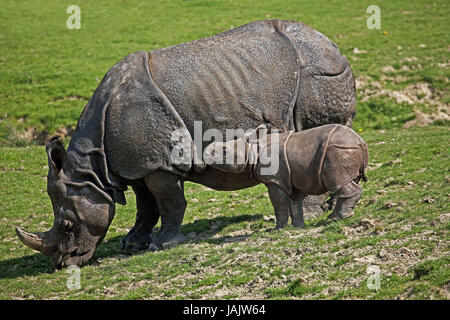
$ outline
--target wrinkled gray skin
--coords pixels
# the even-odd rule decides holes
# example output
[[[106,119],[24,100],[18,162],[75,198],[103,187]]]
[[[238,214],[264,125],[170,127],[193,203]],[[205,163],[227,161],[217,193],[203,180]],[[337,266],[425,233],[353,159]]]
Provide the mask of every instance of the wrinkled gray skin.
[[[58,268],[73,264],[82,265],[88,261],[105,235],[115,213],[115,203],[125,204],[124,191],[131,185],[136,195],[137,216],[135,225],[123,240],[124,248],[166,248],[185,240],[180,230],[186,205],[183,189],[183,181],[193,181],[220,190],[234,190],[254,186],[255,180],[209,168],[200,173],[195,171],[192,165],[176,166],[170,160],[171,150],[175,143],[171,138],[172,131],[183,128],[194,138],[194,121],[202,121],[202,131],[215,127],[224,133],[226,129],[251,129],[263,123],[285,131],[291,130],[298,131],[330,123],[337,123],[350,126],[355,112],[355,86],[351,68],[334,43],[323,35],[303,23],[292,21],[267,20],[252,23],[203,39],[149,52],[141,51],[128,55],[109,70],[82,112],[67,152],[57,140],[50,141],[47,146],[49,165],[48,192],[52,201],[55,218],[53,227],[46,233],[28,233],[17,227],[18,237],[27,245],[49,256],[53,265]],[[153,234],[152,229],[161,217],[161,228],[158,234]],[[205,140],[203,147],[211,142]]]
[[[261,139],[246,137],[224,142],[214,142],[205,149],[205,160],[208,166],[227,173],[232,173],[250,177],[259,183],[264,183],[268,188],[270,198],[275,210],[277,228],[286,227],[290,215],[293,227],[305,227],[302,202],[306,195],[317,195],[330,192],[336,202],[334,209],[328,218],[337,220],[348,217],[354,214],[354,209],[362,194],[362,190],[357,183],[362,179],[366,182],[365,170],[368,164],[369,154],[366,142],[350,128],[336,124],[329,124],[300,132],[274,133],[267,135],[267,139]],[[272,150],[271,139],[279,139],[279,150],[277,158],[271,161],[278,161],[278,169],[275,173],[267,174],[262,171],[270,165],[265,161],[261,161],[261,154],[270,154]],[[246,160],[239,162],[235,160],[239,158]]]

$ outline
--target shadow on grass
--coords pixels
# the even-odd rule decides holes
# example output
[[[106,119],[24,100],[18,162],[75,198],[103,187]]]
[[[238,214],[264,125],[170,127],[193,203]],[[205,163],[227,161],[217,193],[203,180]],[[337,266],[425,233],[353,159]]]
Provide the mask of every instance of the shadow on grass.
[[[201,219],[194,222],[182,225],[182,232],[185,233],[195,232],[198,233],[207,233],[212,236],[218,233],[228,226],[242,222],[249,221],[255,221],[262,220],[263,215],[259,214],[241,214],[243,215],[229,216],[221,216],[210,219]]]
[[[54,269],[47,257],[39,253],[37,253],[32,255],[0,261],[0,279],[11,279],[19,277],[30,276],[34,276],[45,273],[49,274],[54,272]]]
[[[198,235],[194,239],[190,239],[191,242],[196,243],[200,243],[204,242],[212,244],[218,244],[234,242],[239,242],[244,241],[252,235],[237,235],[233,236],[227,235],[215,238],[214,236],[230,225],[246,221],[259,221],[263,219],[263,215],[259,214],[244,214],[246,215],[241,215],[229,217],[218,217],[211,219],[202,219],[190,224],[187,224],[185,230],[182,232],[196,232]]]
[[[234,242],[245,241],[250,235],[225,236],[214,238],[214,235],[221,232],[225,228],[231,225],[247,221],[255,221],[262,220],[262,214],[244,214],[229,217],[225,216],[221,216],[209,219],[200,219],[190,223],[184,224],[181,228],[184,235],[194,232],[198,235],[202,235],[194,238],[188,239],[188,242],[195,243],[203,243],[220,244],[226,242]],[[107,239],[98,247],[94,256],[86,265],[97,265],[97,259],[118,256],[122,259],[127,259],[123,256],[131,256],[149,252],[146,250],[135,250],[129,251],[122,249],[121,239],[126,235],[120,235]],[[156,232],[158,231],[156,227]]]
[[[245,214],[229,217],[217,217],[210,219],[201,219],[191,223],[186,224],[182,226],[182,232],[185,234],[193,232],[206,234],[206,237],[195,239],[196,243],[204,242],[213,243],[232,242],[243,241],[249,236],[236,236],[234,237],[226,236],[215,239],[211,238],[226,227],[230,225],[246,221],[254,221],[262,219],[262,214]],[[55,270],[47,257],[39,253],[32,255],[0,261],[0,279],[11,279],[28,276],[36,276],[42,274],[51,274]],[[146,250],[132,252],[126,251],[122,249],[121,241],[124,235],[120,235],[104,240],[97,249],[93,258],[85,265],[95,266],[97,259],[110,257],[117,255],[126,255],[130,256],[147,252]]]

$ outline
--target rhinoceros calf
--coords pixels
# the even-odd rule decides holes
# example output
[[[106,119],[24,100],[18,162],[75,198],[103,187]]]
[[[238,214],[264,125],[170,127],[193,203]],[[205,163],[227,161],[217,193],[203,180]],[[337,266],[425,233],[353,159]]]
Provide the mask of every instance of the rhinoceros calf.
[[[317,195],[330,191],[337,204],[329,218],[340,219],[353,215],[354,209],[362,194],[362,190],[357,183],[362,179],[366,182],[365,170],[368,164],[369,155],[367,145],[364,140],[351,129],[345,126],[334,124],[330,124],[299,132],[274,133],[263,135],[264,139],[251,138],[252,135],[225,142],[214,142],[205,149],[205,157],[206,165],[228,173],[234,173],[245,174],[268,187],[269,195],[275,210],[277,229],[286,226],[290,215],[294,226],[304,227],[302,199],[307,195]],[[259,131],[267,129],[261,125],[256,132],[261,135]],[[264,163],[261,159],[264,154]],[[273,167],[274,161],[278,164]],[[203,165],[201,170],[206,169]]]
[[[104,237],[115,214],[115,203],[125,204],[124,192],[130,185],[136,195],[137,212],[135,225],[123,240],[124,248],[147,248],[150,243],[163,248],[184,240],[181,227],[186,205],[183,187],[184,181],[192,181],[220,190],[234,190],[253,186],[258,182],[243,175],[225,173],[212,167],[197,173],[192,165],[177,166],[170,160],[174,144],[172,132],[185,129],[196,142],[195,122],[202,121],[201,136],[206,130],[214,128],[223,133],[228,129],[251,129],[263,123],[285,131],[298,131],[325,124],[336,123],[350,126],[355,112],[355,85],[351,68],[335,44],[323,35],[305,24],[294,21],[267,20],[254,22],[216,35],[191,42],[147,52],[141,51],[128,55],[108,71],[83,110],[67,150],[56,138],[47,143],[49,169],[47,186],[55,217],[53,226],[48,232],[30,233],[17,227],[16,232],[24,243],[50,257],[51,263],[58,268],[73,264],[82,265],[89,260]],[[152,235],[152,230],[160,218],[162,227],[157,235]],[[212,142],[200,140],[197,150]]]

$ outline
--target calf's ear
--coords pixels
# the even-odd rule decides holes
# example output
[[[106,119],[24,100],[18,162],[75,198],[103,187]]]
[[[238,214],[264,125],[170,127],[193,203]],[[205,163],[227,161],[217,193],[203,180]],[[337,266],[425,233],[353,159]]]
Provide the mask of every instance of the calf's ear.
[[[64,166],[66,162],[67,158],[67,154],[62,143],[59,136],[53,136],[49,141],[46,146],[46,150],[48,157],[49,172],[53,177],[57,177],[60,172]]]

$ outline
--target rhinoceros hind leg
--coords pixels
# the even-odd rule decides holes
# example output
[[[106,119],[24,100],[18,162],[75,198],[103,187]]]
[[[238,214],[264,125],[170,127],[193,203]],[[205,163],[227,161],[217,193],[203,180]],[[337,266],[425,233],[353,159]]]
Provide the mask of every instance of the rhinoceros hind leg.
[[[152,232],[153,228],[157,223],[159,219],[159,213],[155,197],[154,197],[145,184],[132,186],[136,196],[136,200],[137,212],[135,225],[121,241],[123,249],[131,251],[147,249],[152,240],[153,234]]]
[[[327,193],[322,195],[306,195],[303,201],[303,205],[304,219],[308,220],[316,218],[320,216],[326,211],[322,206],[327,197]]]
[[[332,210],[334,209],[336,205],[337,199],[336,199],[334,194],[329,194],[329,198],[324,201],[321,206],[321,210],[322,208],[323,212],[327,212]]]
[[[186,241],[186,237],[181,232],[181,226],[187,203],[184,196],[184,182],[180,176],[170,173],[162,171],[155,171],[144,178],[146,184],[150,191],[155,197],[161,218],[161,227],[158,233],[154,235],[148,249],[154,251],[164,249],[168,249]]]
[[[351,182],[340,188],[334,195],[336,199],[336,206],[331,215],[328,216],[328,219],[336,220],[346,218],[352,216],[354,213],[354,209],[362,194],[362,190],[353,180]]]

